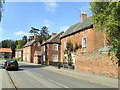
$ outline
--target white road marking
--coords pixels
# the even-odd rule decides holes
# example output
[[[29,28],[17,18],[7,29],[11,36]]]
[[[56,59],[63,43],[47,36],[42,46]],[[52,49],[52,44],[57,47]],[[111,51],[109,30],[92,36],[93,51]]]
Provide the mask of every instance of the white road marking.
[[[50,79],[48,79],[49,81],[54,83],[64,88],[70,88],[66,86],[57,82]]]

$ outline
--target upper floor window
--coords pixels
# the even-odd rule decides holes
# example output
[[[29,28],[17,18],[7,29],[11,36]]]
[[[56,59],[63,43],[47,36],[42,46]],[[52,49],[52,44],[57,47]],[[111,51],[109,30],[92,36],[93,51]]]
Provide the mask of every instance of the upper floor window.
[[[82,48],[86,48],[87,46],[87,38],[86,37],[82,37]]]
[[[38,46],[40,46],[40,43],[38,41]]]
[[[45,46],[44,44],[43,49],[45,52]]]
[[[36,43],[34,43],[34,46],[36,46]]]
[[[59,51],[58,50],[58,44],[53,44],[53,50]]]
[[[64,42],[64,47],[65,51],[67,48],[67,44],[68,43]]]

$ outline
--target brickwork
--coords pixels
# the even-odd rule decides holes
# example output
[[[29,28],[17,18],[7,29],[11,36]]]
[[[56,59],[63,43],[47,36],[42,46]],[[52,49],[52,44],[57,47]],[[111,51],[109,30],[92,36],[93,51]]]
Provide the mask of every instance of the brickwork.
[[[47,44],[47,58],[49,62],[52,62],[53,60],[52,56],[54,55],[58,55],[58,63],[60,60],[60,44],[58,44],[58,50],[57,51],[53,49],[53,44]]]
[[[38,42],[34,42],[31,46],[24,47],[23,50],[23,61],[34,63],[35,62],[36,64],[36,58],[34,58],[34,55],[35,51],[41,51],[41,46],[38,46]],[[35,61],[34,62],[34,60],[35,60]]]
[[[80,48],[82,49],[79,51],[83,52],[89,52],[98,51],[98,49],[100,49],[103,45],[103,39],[102,32],[98,31],[94,30],[96,29],[91,28],[89,29],[87,29],[83,31],[77,33],[66,37],[61,39],[61,62],[63,62],[64,54],[65,50],[64,43],[67,42],[71,41],[71,42],[74,46],[76,42],[79,46],[80,45],[82,44],[82,37],[84,37],[85,36],[87,40],[87,47],[85,48]]]
[[[50,37],[53,38],[51,41],[48,40],[49,42],[46,41],[46,43],[44,45],[42,45],[42,53],[43,55],[42,55],[42,60],[44,55],[45,55],[45,59],[46,59],[47,63],[49,65],[49,64],[57,63],[61,61],[61,44],[60,44],[60,37],[63,34],[63,32],[60,32],[57,36],[55,33],[52,34],[53,37]],[[53,61],[53,56],[56,55],[58,56],[58,60],[55,61]],[[58,48],[58,50],[54,50],[53,47],[54,44],[57,44],[57,48]],[[44,51],[44,46],[45,46],[45,51]],[[56,35],[56,36],[55,36]],[[53,37],[54,37],[54,38]]]
[[[82,48],[77,50],[75,56],[75,69],[80,70],[81,70],[94,73],[99,74],[107,75],[115,77],[119,76],[118,75],[118,68],[117,64],[112,62],[110,57],[106,54],[100,54],[98,50],[104,46],[104,45],[108,42],[103,39],[105,39],[104,37],[104,33],[102,31],[98,30],[93,26],[93,28],[90,28],[79,32],[69,36],[65,37],[61,39],[61,62],[63,62],[65,51],[65,45],[63,45],[67,42],[71,41],[71,42],[74,46],[76,42],[79,45],[83,44],[82,43],[82,37],[86,36],[86,47]]]
[[[77,70],[81,70],[94,73],[104,75],[108,75],[114,77],[118,77],[118,66],[114,60],[114,62],[112,61],[110,56],[107,55],[109,54],[102,54],[93,52],[95,53],[86,53],[76,52],[76,56],[75,59],[76,59],[75,63],[75,67]]]

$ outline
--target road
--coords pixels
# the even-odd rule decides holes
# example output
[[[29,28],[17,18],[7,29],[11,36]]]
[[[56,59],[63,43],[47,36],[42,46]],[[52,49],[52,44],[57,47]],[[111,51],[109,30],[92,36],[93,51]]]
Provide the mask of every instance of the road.
[[[23,63],[19,63],[20,66],[19,71],[9,71],[3,70],[2,75],[3,78],[2,83],[3,83],[2,87],[5,88],[18,88],[14,90],[19,90],[19,88],[62,88],[66,89],[75,88],[111,88],[103,85],[102,85],[90,82],[86,80],[83,80],[69,76],[63,75],[65,74],[55,72],[48,70],[44,69],[45,67],[40,66],[42,65],[38,65]],[[10,80],[7,78],[5,77],[9,77],[10,79]]]

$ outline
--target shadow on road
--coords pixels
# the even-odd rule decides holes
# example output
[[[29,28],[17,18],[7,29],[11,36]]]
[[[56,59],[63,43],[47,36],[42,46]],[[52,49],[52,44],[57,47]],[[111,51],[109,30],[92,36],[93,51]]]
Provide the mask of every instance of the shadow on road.
[[[18,72],[19,71],[20,71],[28,69],[40,68],[47,67],[46,65],[20,65],[19,68]]]

